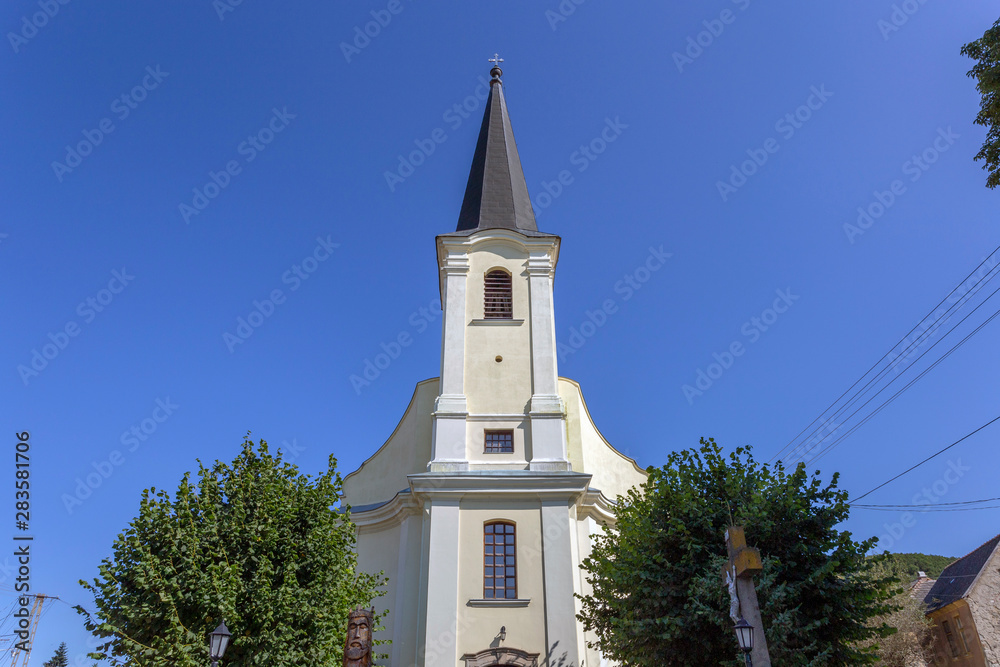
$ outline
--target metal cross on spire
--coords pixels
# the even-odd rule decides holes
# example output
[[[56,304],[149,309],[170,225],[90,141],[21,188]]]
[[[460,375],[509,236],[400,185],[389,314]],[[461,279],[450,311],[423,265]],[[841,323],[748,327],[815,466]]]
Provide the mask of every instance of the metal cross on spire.
[[[504,62],[504,59],[499,57],[497,53],[495,53],[493,58],[487,60],[490,62],[494,63],[494,67],[499,67],[499,63]]]

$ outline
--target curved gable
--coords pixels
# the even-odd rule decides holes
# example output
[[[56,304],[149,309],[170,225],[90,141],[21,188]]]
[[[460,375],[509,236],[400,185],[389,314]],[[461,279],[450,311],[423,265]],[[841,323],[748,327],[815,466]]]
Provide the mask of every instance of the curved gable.
[[[426,472],[431,456],[431,439],[433,406],[439,390],[439,378],[431,378],[417,384],[403,417],[383,446],[357,469],[346,476],[343,481],[344,498],[352,506],[370,505],[388,501],[399,491],[408,488],[407,475]]]

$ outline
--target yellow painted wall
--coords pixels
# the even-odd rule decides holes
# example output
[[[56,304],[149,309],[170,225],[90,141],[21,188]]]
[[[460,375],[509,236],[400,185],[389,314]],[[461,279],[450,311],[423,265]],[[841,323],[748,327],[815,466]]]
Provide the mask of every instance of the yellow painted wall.
[[[460,559],[459,608],[461,612],[459,655],[478,652],[489,646],[503,625],[508,630],[506,645],[544,654],[544,591],[542,578],[540,512],[538,504],[529,502],[498,502],[489,507],[471,502],[463,502],[460,523]],[[516,525],[518,597],[532,600],[528,607],[471,607],[467,604],[470,599],[483,599],[483,525],[490,520],[514,521]]]
[[[465,355],[465,389],[470,413],[525,413],[531,397],[530,323],[528,279],[524,269],[528,254],[501,242],[478,247],[475,252],[469,254],[470,267],[467,285],[467,319]],[[486,273],[496,268],[506,269],[512,276],[513,320],[525,320],[519,325],[477,324],[473,322],[484,318],[484,281]],[[501,363],[495,360],[497,356],[503,357]]]

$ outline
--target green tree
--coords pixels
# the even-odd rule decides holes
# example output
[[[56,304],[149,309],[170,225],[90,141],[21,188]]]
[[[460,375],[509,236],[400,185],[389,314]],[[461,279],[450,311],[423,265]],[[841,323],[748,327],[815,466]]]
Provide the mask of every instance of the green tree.
[[[142,495],[138,515],[115,541],[112,555],[100,562],[98,578],[80,583],[94,595],[95,613],[77,608],[86,618],[87,628],[103,641],[92,656],[119,665],[142,665],[146,667],[203,667],[208,664],[208,635],[223,618],[234,636],[224,659],[227,667],[314,665],[341,666],[348,610],[357,604],[368,605],[384,592],[384,578],[356,572],[355,529],[347,507],[337,510],[342,483],[331,455],[327,471],[313,479],[269,451],[264,440],[256,448],[248,438],[231,466],[217,461],[209,469],[199,462],[197,485],[185,474],[173,499],[166,492],[148,488]]]
[[[890,634],[891,628],[869,626],[869,618],[890,612],[890,578],[871,576],[872,559],[865,558],[877,539],[855,542],[849,534],[834,527],[848,517],[847,493],[837,489],[837,474],[828,485],[808,475],[803,463],[789,474],[779,462],[774,468],[754,462],[749,448],[739,448],[727,458],[712,439],[702,440],[700,449],[672,453],[664,468],[650,468],[647,483],[618,500],[614,510],[616,527],[597,537],[591,554],[582,564],[594,592],[582,598],[581,622],[597,636],[595,644],[605,655],[627,667],[690,665],[694,655],[700,665],[741,665],[729,612],[729,599],[720,574],[728,559],[723,534],[729,524],[746,526],[748,542],[761,550],[764,570],[755,580],[773,664],[811,667],[874,664],[871,649],[858,648],[858,641]]]
[[[932,650],[933,636],[932,624],[925,614],[926,608],[922,601],[911,596],[909,584],[912,578],[898,559],[891,558],[879,563],[872,568],[872,576],[878,578],[888,577],[893,580],[893,595],[892,602],[895,608],[891,613],[873,617],[868,624],[874,626],[887,625],[896,631],[888,637],[865,639],[859,646],[869,647],[876,652],[883,667],[909,667],[920,664],[931,664],[934,658]]]
[[[981,96],[981,106],[974,122],[987,128],[987,138],[974,159],[984,161],[983,169],[988,171],[986,186],[991,189],[1000,184],[1000,95],[1000,19],[980,38],[961,47],[961,54],[978,61],[967,74],[976,80],[976,87]]]
[[[43,667],[68,667],[67,646],[65,642],[62,642],[56,650],[52,658],[48,662],[43,663]]]

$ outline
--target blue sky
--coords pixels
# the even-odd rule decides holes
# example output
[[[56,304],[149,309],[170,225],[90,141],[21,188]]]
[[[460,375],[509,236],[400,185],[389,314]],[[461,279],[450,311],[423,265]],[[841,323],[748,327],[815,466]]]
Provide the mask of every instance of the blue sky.
[[[259,2],[96,3],[16,0],[2,9],[3,145],[0,238],[4,322],[0,336],[4,433],[31,431],[33,589],[73,604],[89,602],[76,580],[91,577],[149,486],[172,489],[197,459],[233,458],[246,431],[292,451],[303,471],[318,472],[332,451],[348,473],[382,444],[402,414],[417,381],[438,375],[440,347],[434,236],[455,227],[482,112],[477,94],[494,51],[502,55],[506,96],[540,228],[564,238],[555,287],[558,337],[581,344],[562,356],[559,373],[580,381],[593,417],[609,441],[643,465],[662,465],[669,453],[713,436],[727,448],[749,444],[765,462],[801,431],[971,272],[1000,242],[996,202],[974,157],[986,132],[972,123],[979,101],[960,45],[981,35],[998,17],[987,2],[818,3],[715,0],[682,7],[597,2],[483,3],[371,2],[269,6]],[[980,332],[814,466],[858,495],[996,416],[996,323]],[[1000,531],[1000,511],[918,514],[856,511],[847,526],[857,537],[886,536],[895,551],[963,555]],[[996,497],[997,425],[865,499],[902,505],[937,484],[936,503]],[[34,663],[40,664],[63,639],[74,657],[85,649],[85,634],[70,607],[56,602],[39,627]],[[401,332],[414,339],[368,386],[350,382]],[[895,383],[892,391],[954,344],[957,330]],[[657,271],[642,271],[652,252],[673,253]],[[962,325],[966,333],[993,312],[989,302]],[[77,490],[81,482],[103,471],[99,487]],[[860,207],[878,214],[856,230]],[[610,315],[589,317],[611,300]]]

